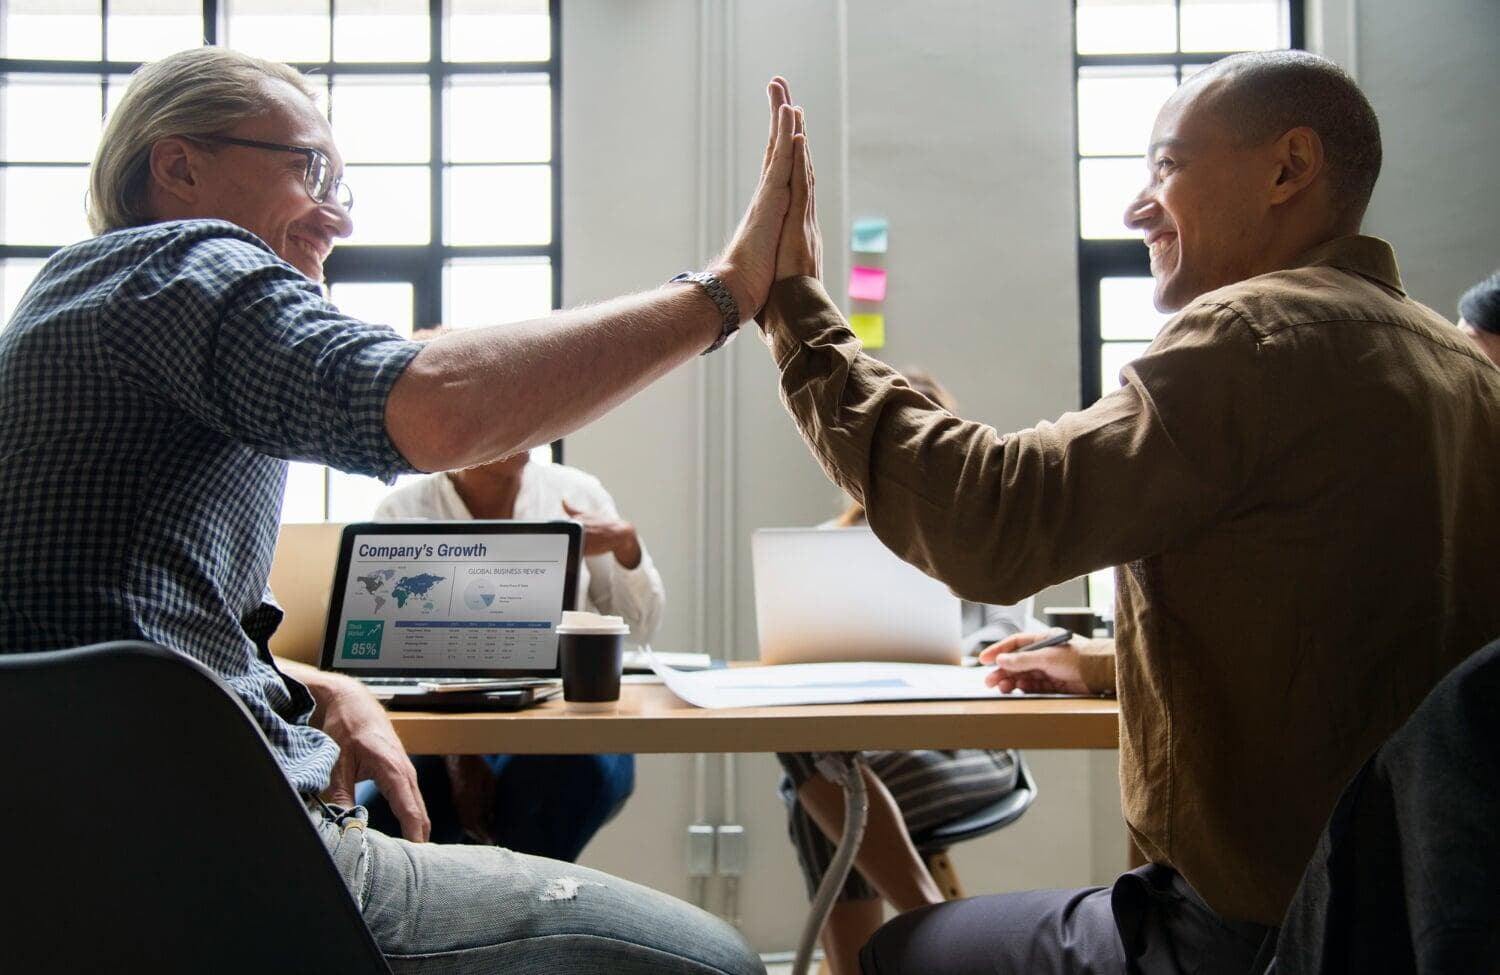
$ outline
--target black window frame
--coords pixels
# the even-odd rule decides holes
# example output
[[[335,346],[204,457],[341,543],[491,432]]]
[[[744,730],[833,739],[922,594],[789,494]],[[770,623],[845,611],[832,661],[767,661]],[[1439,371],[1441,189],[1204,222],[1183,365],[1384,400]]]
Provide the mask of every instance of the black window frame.
[[[429,198],[431,237],[426,245],[337,245],[324,265],[326,284],[399,281],[413,284],[412,322],[418,328],[443,322],[443,269],[450,260],[477,258],[545,258],[549,261],[553,310],[562,305],[562,0],[548,0],[550,43],[547,61],[444,62],[445,0],[428,0],[430,40],[427,61],[371,62],[335,61],[333,24],[339,0],[327,0],[329,27],[328,60],[287,62],[323,88],[331,104],[333,78],[357,76],[424,76],[428,79],[430,104]],[[508,74],[546,76],[550,89],[550,185],[551,235],[548,243],[531,245],[450,245],[445,242],[444,134],[445,130],[444,96],[453,78]],[[101,120],[108,107],[109,82],[132,74],[143,62],[108,60],[109,0],[99,0],[101,58],[88,61],[0,57],[0,78],[29,75],[99,77]],[[201,0],[204,43],[217,46],[223,34],[228,0]],[[66,245],[19,245],[0,240],[0,259],[46,259]],[[77,167],[78,161],[12,161],[0,154],[0,169],[18,166],[33,168]],[[553,461],[563,461],[563,445],[561,439],[552,444]],[[484,165],[535,165],[539,164],[497,162]]]
[[[1098,290],[1103,279],[1118,276],[1150,276],[1148,251],[1139,239],[1086,239],[1076,221],[1080,330],[1080,403],[1086,409],[1104,394],[1099,360],[1104,346]],[[1073,24],[1073,115],[1075,212],[1081,215],[1081,160],[1086,159],[1137,158],[1133,156],[1082,155],[1078,138],[1078,83],[1082,69],[1093,67],[1173,67],[1179,85],[1185,68],[1202,67],[1239,51],[1203,52],[1169,52],[1110,54],[1079,54],[1077,39],[1077,0],[1072,4]],[[1305,0],[1288,0],[1288,49],[1306,49]],[[1181,34],[1182,0],[1172,0],[1179,39]]]

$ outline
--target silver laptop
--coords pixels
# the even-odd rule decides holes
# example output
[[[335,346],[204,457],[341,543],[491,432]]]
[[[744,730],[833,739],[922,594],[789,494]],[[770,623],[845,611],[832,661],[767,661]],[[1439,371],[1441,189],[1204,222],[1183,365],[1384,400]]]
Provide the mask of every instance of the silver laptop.
[[[757,626],[762,664],[779,664],[836,661],[892,661],[949,664],[961,663],[961,602],[948,588],[892,554],[867,527],[823,529],[761,529],[751,537]]]
[[[345,673],[366,683],[378,696],[430,693],[432,686],[510,680],[519,685],[554,680],[560,675],[556,629],[564,609],[575,605],[582,540],[582,527],[574,521],[424,521],[409,523],[359,523],[346,526],[342,532],[320,662],[322,669]]]

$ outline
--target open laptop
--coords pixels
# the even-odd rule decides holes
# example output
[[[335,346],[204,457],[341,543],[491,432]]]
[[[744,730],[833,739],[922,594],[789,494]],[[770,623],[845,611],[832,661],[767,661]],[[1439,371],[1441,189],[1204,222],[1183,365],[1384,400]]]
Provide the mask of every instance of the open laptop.
[[[556,629],[564,609],[575,606],[582,541],[582,527],[574,521],[424,521],[407,523],[358,523],[345,526],[341,535],[320,662],[320,668],[356,677],[380,697],[434,693],[502,681],[516,686],[554,684],[560,675]]]
[[[761,663],[780,664],[837,661],[892,661],[959,665],[961,661],[961,611],[959,599],[944,585],[892,554],[867,527],[826,529],[761,529],[751,537],[756,613]]]

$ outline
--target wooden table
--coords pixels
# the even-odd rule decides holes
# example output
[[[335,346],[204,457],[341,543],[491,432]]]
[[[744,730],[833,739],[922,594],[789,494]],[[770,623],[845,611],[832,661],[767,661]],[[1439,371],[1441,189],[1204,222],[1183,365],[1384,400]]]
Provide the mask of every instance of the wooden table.
[[[518,713],[480,713],[391,712],[392,721],[407,751],[414,754],[561,753],[840,752],[884,749],[1007,747],[1031,749],[1116,748],[1118,741],[1118,706],[1113,699],[1014,699],[895,702],[710,710],[692,707],[660,684],[626,684],[618,711],[610,714],[568,712],[560,698]],[[864,829],[866,801],[861,777],[845,765],[846,829],[803,928],[793,972],[804,975],[836,890],[841,887]]]
[[[1019,699],[895,702],[710,710],[692,707],[660,684],[626,684],[617,713],[567,713],[560,698],[517,713],[390,712],[392,721],[409,754],[562,753],[651,753],[849,751],[887,749],[1000,747],[1034,749],[1117,748],[1118,708],[1114,699]]]

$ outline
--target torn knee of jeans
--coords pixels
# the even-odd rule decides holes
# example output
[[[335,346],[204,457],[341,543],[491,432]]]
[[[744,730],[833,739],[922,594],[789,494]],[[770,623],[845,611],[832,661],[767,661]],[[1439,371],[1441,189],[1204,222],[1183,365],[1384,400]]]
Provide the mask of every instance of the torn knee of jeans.
[[[548,881],[539,897],[542,902],[571,900],[576,899],[579,889],[584,886],[599,887],[605,887],[602,883],[580,879],[575,877],[557,877]]]

